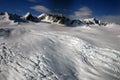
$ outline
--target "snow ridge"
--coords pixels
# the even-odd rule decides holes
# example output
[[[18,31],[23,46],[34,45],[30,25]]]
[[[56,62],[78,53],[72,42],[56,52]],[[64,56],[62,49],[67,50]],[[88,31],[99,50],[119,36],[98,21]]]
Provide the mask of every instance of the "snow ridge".
[[[83,19],[77,20],[72,20],[65,16],[61,15],[54,14],[56,15],[50,14],[46,14],[44,13],[39,16],[38,17],[41,21],[53,23],[62,24],[69,26],[74,26],[87,25],[87,26],[94,25],[100,25],[98,26],[102,25],[106,26],[108,24],[104,23],[100,22],[101,21],[94,18],[86,19],[81,20]]]
[[[46,22],[58,24],[64,25],[68,26],[73,27],[84,25],[90,26],[91,25],[97,25],[102,26],[100,25],[105,26],[108,24],[106,23],[102,23],[101,21],[94,18],[81,20],[82,19],[78,20],[72,20],[69,18],[63,15],[57,14],[46,14],[44,13],[37,17],[32,15],[30,12],[26,13],[24,16],[20,16],[16,14],[11,14],[6,12],[4,13],[0,13],[1,14],[0,17],[0,22],[1,22],[3,18],[4,20],[4,22],[9,21],[11,21],[13,23],[25,23],[32,22],[37,23],[43,21],[41,22]]]

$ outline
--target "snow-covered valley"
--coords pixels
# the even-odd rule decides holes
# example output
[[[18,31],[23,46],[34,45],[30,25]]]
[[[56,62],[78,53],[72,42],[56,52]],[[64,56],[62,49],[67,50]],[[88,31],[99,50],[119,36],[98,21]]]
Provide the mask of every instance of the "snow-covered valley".
[[[101,26],[95,25],[87,26],[67,27],[63,25],[53,24],[42,22],[36,23],[32,23],[12,24],[8,24],[1,22],[0,25],[0,80],[120,80],[120,29],[120,25],[112,24],[110,24],[106,26]]]

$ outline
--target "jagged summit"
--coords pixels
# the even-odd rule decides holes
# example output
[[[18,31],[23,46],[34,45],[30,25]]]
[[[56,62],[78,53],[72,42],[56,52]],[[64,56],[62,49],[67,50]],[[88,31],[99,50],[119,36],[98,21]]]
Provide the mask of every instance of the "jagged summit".
[[[102,24],[106,25],[103,23],[99,20],[95,18],[83,19],[78,19],[80,20],[74,19],[76,20],[71,20],[71,19],[63,15],[51,14],[46,14],[44,13],[39,16],[38,17],[41,21],[53,23],[62,24],[70,26],[74,26],[87,25],[87,26],[92,25],[104,25]]]
[[[26,18],[30,16],[32,15],[30,14],[32,13],[28,12],[22,17]]]
[[[39,19],[35,16],[34,16],[29,12],[28,12],[22,17],[26,20],[35,22],[39,22]]]
[[[54,23],[63,24],[68,25],[70,21],[70,19],[69,18],[59,14],[43,14],[45,13],[41,14],[38,18],[42,21]]]
[[[44,13],[42,14],[38,17],[41,21],[53,23],[61,24],[69,26],[74,26],[81,25],[82,22],[79,20],[72,20],[69,18],[63,15],[59,14],[46,14]]]

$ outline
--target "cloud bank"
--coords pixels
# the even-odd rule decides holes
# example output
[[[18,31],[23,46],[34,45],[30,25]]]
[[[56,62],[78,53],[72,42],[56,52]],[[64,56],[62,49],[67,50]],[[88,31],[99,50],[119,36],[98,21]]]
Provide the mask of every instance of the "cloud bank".
[[[92,14],[92,10],[87,7],[83,7],[81,8],[73,14],[77,17],[85,17],[93,15]]]
[[[39,12],[50,13],[52,11],[44,6],[40,5],[36,5],[32,7],[29,7],[34,10]]]

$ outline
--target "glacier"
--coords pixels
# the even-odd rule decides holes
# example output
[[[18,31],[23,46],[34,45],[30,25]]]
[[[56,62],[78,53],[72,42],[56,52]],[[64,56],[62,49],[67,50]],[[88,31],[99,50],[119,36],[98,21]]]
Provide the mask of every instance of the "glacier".
[[[64,25],[53,24],[41,22],[37,23],[35,23],[29,22],[31,23],[12,24],[15,22],[8,21],[10,24],[3,23],[3,22],[7,22],[6,20],[2,20],[1,22],[0,20],[0,80],[120,80],[120,45],[120,25],[114,24],[109,24],[106,26],[92,25],[88,26],[84,25],[76,27],[68,27]]]

